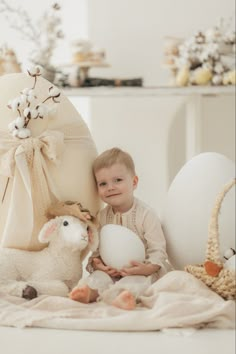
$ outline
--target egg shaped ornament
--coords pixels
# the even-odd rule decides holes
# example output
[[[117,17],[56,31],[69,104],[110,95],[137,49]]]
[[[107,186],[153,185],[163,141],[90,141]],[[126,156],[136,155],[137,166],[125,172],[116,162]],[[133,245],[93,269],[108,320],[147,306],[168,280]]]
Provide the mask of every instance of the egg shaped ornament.
[[[135,233],[129,229],[123,226],[110,224],[107,224],[101,228],[100,237],[100,243],[99,248],[100,254],[102,259],[105,264],[112,267],[116,269],[121,269],[124,267],[129,267],[131,261],[135,261],[142,262],[145,260],[145,248],[143,243],[139,237]]]
[[[211,217],[212,210],[215,205],[217,196],[223,189],[226,184],[233,180],[235,176],[235,163],[222,154],[211,152],[205,152],[194,157],[185,164],[176,176],[171,184],[167,194],[167,198],[161,218],[163,228],[167,242],[167,251],[172,265],[177,269],[183,270],[185,265],[192,264],[204,263],[208,236],[208,227]],[[226,195],[221,205],[221,209],[218,217],[220,250],[222,260],[225,251],[230,248],[235,248],[235,186]]]
[[[48,207],[57,200],[64,201],[69,200],[79,202],[93,214],[96,214],[99,209],[100,205],[92,172],[92,164],[97,155],[97,150],[87,125],[65,94],[36,72],[30,69],[29,74],[19,73],[0,76],[0,201],[0,243],[2,247],[8,247],[39,251],[43,246],[38,240],[39,231],[47,220],[45,215]]]
[[[231,270],[234,270],[235,272],[236,266],[236,255],[233,256],[224,263],[224,268]]]

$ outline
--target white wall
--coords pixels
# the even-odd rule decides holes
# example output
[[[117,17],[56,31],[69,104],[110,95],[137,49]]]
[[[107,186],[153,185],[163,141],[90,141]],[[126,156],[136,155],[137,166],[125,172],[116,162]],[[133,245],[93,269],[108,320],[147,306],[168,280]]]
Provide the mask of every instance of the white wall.
[[[91,39],[96,45],[105,49],[107,53],[107,60],[111,66],[105,69],[92,69],[92,75],[128,77],[137,76],[143,76],[146,85],[160,85],[168,83],[169,71],[163,67],[163,48],[165,36],[187,37],[199,30],[204,30],[216,24],[220,17],[231,18],[235,12],[235,0],[179,0],[175,2],[171,0],[72,0],[62,0],[57,2],[61,5],[61,15],[65,40],[60,42],[54,60],[58,62],[66,62],[71,59],[71,55],[69,43],[71,39],[82,37]],[[0,13],[0,44],[7,43],[15,49],[21,61],[24,61],[33,44],[22,39],[21,34],[10,28],[8,22]],[[31,17],[34,24],[55,1],[41,0],[37,2],[29,0],[6,0],[9,5],[16,8],[20,7],[26,10]],[[24,22],[18,19],[23,28]]]
[[[65,36],[65,42],[61,41],[57,53],[56,61],[62,61],[69,60],[70,56],[69,40],[78,37],[88,37],[97,45],[106,49],[108,62],[112,65],[109,69],[93,69],[94,74],[109,76],[115,75],[122,76],[142,76],[147,85],[166,84],[168,77],[168,71],[162,67],[164,36],[188,37],[198,30],[203,30],[215,24],[221,16],[228,18],[235,14],[235,0],[179,0],[175,1],[170,0],[62,0],[58,2],[62,8],[61,14]],[[21,39],[21,34],[9,28],[8,23],[0,13],[0,45],[5,42],[14,47],[23,61],[32,44]],[[8,4],[16,8],[20,6],[28,11],[34,23],[56,1],[44,0],[37,1],[25,0],[7,0]]]
[[[111,66],[105,69],[91,69],[91,76],[116,77],[143,77],[145,85],[164,85],[168,83],[170,73],[163,66],[163,45],[165,36],[187,37],[199,30],[204,30],[215,24],[221,16],[228,18],[235,13],[235,0],[229,0],[118,0],[64,0],[59,2],[62,6],[63,27],[66,37],[57,50],[56,62],[64,62],[70,60],[71,53],[68,44],[69,40],[76,37],[88,37],[98,46],[106,49],[107,59]],[[94,98],[82,106],[83,100],[73,101],[90,122],[91,131],[98,148],[99,152],[116,145],[128,150],[134,157],[140,178],[140,183],[137,194],[160,212],[164,204],[167,190],[171,181],[185,161],[185,99],[176,97],[166,98],[155,98],[130,98]],[[203,99],[203,112],[202,151],[216,151],[222,153],[235,160],[235,111],[233,98],[211,97]],[[0,29],[0,43],[9,39],[10,43],[17,49],[22,59],[27,50],[22,41],[19,41],[17,35],[8,29],[1,16]],[[52,2],[45,0],[34,2],[30,0],[21,0],[21,5],[27,7],[33,18],[37,18]],[[16,0],[8,1],[12,4],[19,4]]]
[[[160,213],[164,204],[168,187],[176,174],[186,161],[186,140],[185,99],[180,97],[164,98],[159,97],[155,98],[110,98],[104,99],[100,98],[92,99],[90,127],[98,148],[100,152],[113,146],[118,146],[130,152],[133,156],[136,163],[140,181],[137,195],[153,206]],[[234,160],[235,148],[235,111],[233,98],[213,97],[203,99],[202,106],[203,113],[202,120],[202,146],[200,151],[213,151],[221,153]]]
[[[87,0],[63,0],[58,2],[61,6],[61,10],[57,13],[61,16],[62,24],[62,28],[65,38],[62,40],[58,41],[58,47],[55,52],[54,61],[56,63],[65,63],[71,61],[71,53],[70,40],[80,37],[84,38],[88,37],[88,15]],[[27,40],[20,32],[15,30],[9,25],[10,21],[7,20],[4,15],[0,13],[0,46],[5,43],[16,51],[19,59],[23,66],[23,69],[28,66],[23,64],[27,61],[27,56],[31,51],[34,46],[33,42]],[[37,28],[37,23],[56,1],[50,0],[30,1],[32,0],[5,0],[9,5],[15,9],[20,8],[26,11],[29,15],[32,21],[33,26]],[[16,18],[17,24],[24,28],[24,21],[20,18],[8,12],[8,16]],[[1,10],[1,3],[0,8]]]
[[[101,69],[99,72],[104,75],[133,76],[137,76],[141,75],[144,78],[147,85],[165,84],[168,79],[168,75],[167,70],[162,67],[163,59],[163,45],[165,36],[174,36],[184,38],[193,34],[198,30],[204,30],[211,26],[215,25],[221,16],[228,18],[234,15],[235,4],[235,0],[178,0],[176,1],[170,0],[88,0],[89,12],[89,35],[92,40],[100,46],[106,48],[108,60],[112,65],[110,69]]]
[[[166,85],[169,80],[169,71],[163,67],[163,48],[165,36],[187,37],[199,30],[204,30],[216,24],[221,16],[228,18],[234,14],[235,0],[201,0],[197,1],[191,0],[135,0],[90,0],[89,5],[89,36],[98,45],[107,49],[107,61],[113,65],[107,69],[93,69],[90,74],[108,77],[143,77],[145,85]],[[161,213],[169,184],[185,162],[186,148],[185,136],[186,130],[185,123],[185,99],[176,97],[155,99],[151,98],[142,99],[125,99],[111,98],[104,100],[100,98],[92,99],[91,112],[91,129],[100,152],[115,145],[119,146],[131,152],[135,160],[140,178],[140,182],[137,194],[153,206]],[[202,112],[203,116],[202,139],[202,146],[201,151],[214,151],[222,153],[235,160],[235,107],[233,98],[217,97],[203,98]]]

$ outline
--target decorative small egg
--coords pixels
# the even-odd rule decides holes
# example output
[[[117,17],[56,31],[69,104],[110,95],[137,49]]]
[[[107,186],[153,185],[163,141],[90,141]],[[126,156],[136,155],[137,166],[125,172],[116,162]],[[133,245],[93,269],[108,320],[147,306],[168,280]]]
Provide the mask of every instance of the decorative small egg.
[[[177,86],[186,86],[188,84],[189,80],[190,72],[188,67],[186,66],[185,66],[181,68],[180,69],[177,74],[176,77],[176,82]]]
[[[211,81],[212,77],[212,73],[210,69],[200,67],[200,68],[195,69],[193,73],[194,79],[194,83],[197,85],[206,85]]]
[[[224,253],[224,259],[228,260],[229,259],[235,255],[236,253],[234,249],[232,248],[227,249]]]
[[[124,267],[129,267],[131,261],[143,262],[145,258],[145,250],[144,245],[140,238],[134,232],[127,228],[123,226],[111,224],[106,224],[108,225],[103,226],[100,233],[100,243],[99,248],[100,254],[102,259],[105,264],[112,267],[116,269],[120,269]]]
[[[236,255],[233,255],[232,257],[227,260],[224,264],[224,268],[231,270],[235,270],[236,266]]]

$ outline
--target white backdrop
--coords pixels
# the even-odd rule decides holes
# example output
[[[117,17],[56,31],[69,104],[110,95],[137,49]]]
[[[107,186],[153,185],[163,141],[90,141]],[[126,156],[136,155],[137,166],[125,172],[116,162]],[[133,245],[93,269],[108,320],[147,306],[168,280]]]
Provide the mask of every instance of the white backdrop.
[[[61,0],[63,27],[65,38],[56,51],[54,59],[56,63],[70,61],[71,57],[69,41],[77,37],[87,37],[92,40],[94,44],[105,49],[110,68],[91,70],[91,76],[116,77],[143,77],[145,85],[160,85],[167,84],[169,79],[169,71],[163,67],[163,45],[165,36],[187,37],[199,30],[204,30],[216,24],[220,17],[230,18],[235,12],[235,0],[177,0],[101,0]],[[164,98],[108,98],[95,98],[91,100],[79,100],[74,96],[73,102],[89,123],[95,141],[99,151],[117,145],[127,150],[133,155],[140,178],[140,184],[136,194],[161,212],[166,196],[166,192],[170,183],[175,175],[185,162],[185,99],[176,97]],[[203,100],[203,114],[202,151],[213,151],[225,154],[230,159],[235,159],[235,108],[234,102],[231,98],[223,97],[210,97]],[[23,60],[29,48],[29,44],[20,39],[20,34],[11,30],[1,15],[0,22],[0,44],[7,43],[15,49],[21,60]],[[35,2],[28,0],[8,0],[9,4],[21,5],[27,9],[34,19],[38,18],[53,2],[46,0]]]
[[[107,53],[107,60],[112,66],[108,69],[93,69],[94,74],[101,74],[109,77],[113,75],[126,76],[143,76],[146,85],[166,84],[168,77],[168,70],[162,68],[164,36],[174,36],[184,38],[191,35],[199,30],[204,30],[216,24],[220,17],[230,18],[235,15],[235,0],[179,0],[175,2],[170,0],[62,0],[57,2],[62,6],[61,15],[65,37],[65,40],[60,42],[54,58],[56,62],[65,62],[71,58],[69,42],[73,38],[90,38],[96,45],[105,49]],[[0,13],[0,45],[6,43],[16,49],[21,60],[25,59],[26,54],[32,45],[21,39],[20,33],[10,29],[8,23]],[[42,0],[36,2],[29,0],[6,0],[10,5],[15,7],[20,6],[28,11],[34,22],[56,1]]]

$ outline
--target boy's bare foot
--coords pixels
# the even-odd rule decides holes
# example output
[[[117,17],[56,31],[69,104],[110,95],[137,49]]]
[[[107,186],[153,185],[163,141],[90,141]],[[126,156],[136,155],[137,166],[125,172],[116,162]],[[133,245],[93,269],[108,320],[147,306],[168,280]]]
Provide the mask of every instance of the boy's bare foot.
[[[70,292],[69,296],[72,300],[87,304],[91,302],[93,302],[97,300],[98,294],[97,290],[95,290],[90,288],[86,285],[80,287],[76,287]]]
[[[132,293],[128,292],[130,291],[124,290],[126,291],[123,291],[113,300],[112,305],[113,305],[119,308],[127,310],[132,310],[136,307],[136,303],[135,298]]]

